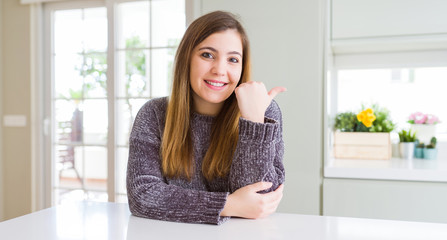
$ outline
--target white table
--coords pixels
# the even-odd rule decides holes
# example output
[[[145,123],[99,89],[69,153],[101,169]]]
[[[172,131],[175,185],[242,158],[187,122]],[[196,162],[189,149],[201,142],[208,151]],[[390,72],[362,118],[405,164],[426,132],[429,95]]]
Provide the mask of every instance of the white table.
[[[203,224],[186,224],[152,220],[135,217],[130,215],[127,204],[109,203],[87,203],[67,204],[51,208],[0,223],[0,239],[33,239],[38,240],[65,239],[156,239],[290,239],[317,240],[321,239],[330,240],[364,240],[368,239],[375,240],[411,240],[415,239],[426,240],[447,240],[447,224],[441,224],[350,218],[316,216],[292,214],[274,214],[267,218],[258,220],[238,219],[234,218],[219,226]]]

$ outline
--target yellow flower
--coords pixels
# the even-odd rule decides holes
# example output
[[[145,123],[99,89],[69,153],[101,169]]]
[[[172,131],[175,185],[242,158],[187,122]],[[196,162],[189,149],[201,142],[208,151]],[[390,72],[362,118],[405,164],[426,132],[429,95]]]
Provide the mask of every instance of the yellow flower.
[[[370,108],[367,109],[363,111],[358,114],[357,113],[357,117],[358,121],[362,122],[366,127],[371,127],[373,122],[375,121],[376,117],[374,114],[373,110]]]

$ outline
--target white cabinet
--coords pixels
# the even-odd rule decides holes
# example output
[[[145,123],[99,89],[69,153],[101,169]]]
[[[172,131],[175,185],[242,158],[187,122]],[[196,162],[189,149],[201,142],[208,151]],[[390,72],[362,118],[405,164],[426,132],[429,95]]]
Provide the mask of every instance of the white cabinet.
[[[330,35],[332,50],[335,54],[349,54],[406,51],[418,51],[447,49],[447,14],[445,14],[447,7],[447,1],[440,0],[331,0]]]
[[[323,214],[327,216],[338,216],[368,218],[398,220],[419,221],[430,222],[447,223],[447,183],[421,182],[397,181],[364,180],[354,179],[335,179],[325,178],[323,185]]]
[[[443,0],[341,0],[332,0],[332,39],[366,38],[377,37],[387,37],[417,35],[429,35],[447,33],[447,1]]]

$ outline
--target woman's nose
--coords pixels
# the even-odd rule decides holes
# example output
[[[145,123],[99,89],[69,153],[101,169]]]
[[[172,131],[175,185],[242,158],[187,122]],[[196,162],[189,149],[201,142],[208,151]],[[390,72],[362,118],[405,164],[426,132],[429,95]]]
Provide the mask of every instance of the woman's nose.
[[[212,73],[217,75],[221,76],[225,74],[225,63],[226,65],[225,61],[219,60],[218,61],[214,61],[214,63],[212,69]]]

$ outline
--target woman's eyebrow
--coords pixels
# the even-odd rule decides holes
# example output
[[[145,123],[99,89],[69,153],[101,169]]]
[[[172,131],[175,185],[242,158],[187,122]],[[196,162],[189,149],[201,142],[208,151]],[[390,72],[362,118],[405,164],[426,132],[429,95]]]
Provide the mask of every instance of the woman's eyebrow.
[[[199,50],[209,50],[216,53],[218,52],[215,48],[211,47],[207,47],[209,46],[205,47],[199,48]],[[226,54],[233,54],[240,55],[242,58],[242,54],[237,51],[231,51]]]
[[[240,55],[242,58],[242,54],[236,51],[230,51],[232,52],[228,52],[228,54],[233,54]]]

